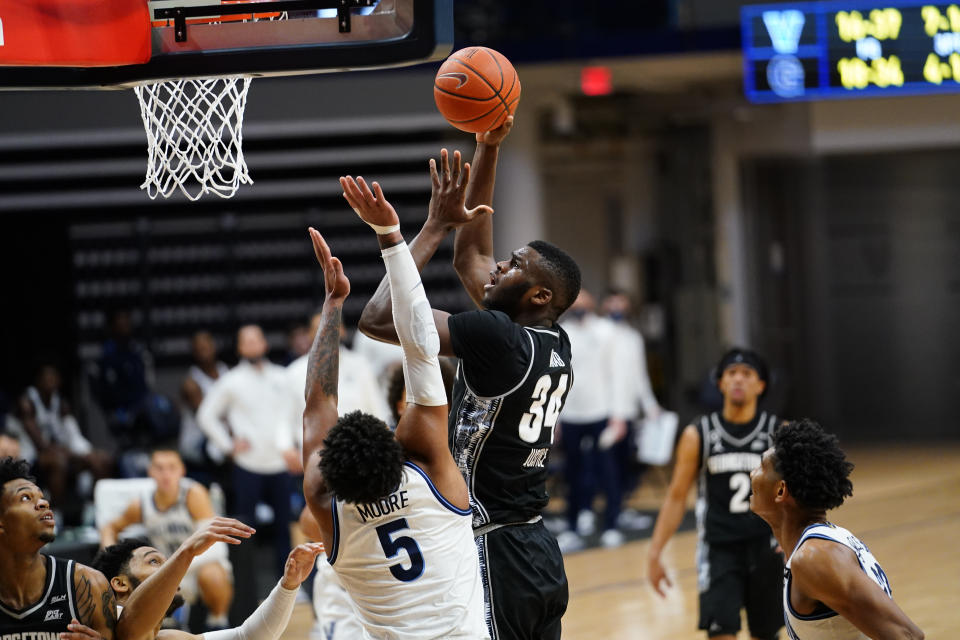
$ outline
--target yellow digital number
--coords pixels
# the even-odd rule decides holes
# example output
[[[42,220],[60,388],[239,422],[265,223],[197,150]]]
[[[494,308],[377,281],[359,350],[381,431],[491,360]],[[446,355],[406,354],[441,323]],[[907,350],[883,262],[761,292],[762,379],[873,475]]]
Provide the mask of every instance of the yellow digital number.
[[[960,31],[960,8],[955,3],[946,8],[947,17],[950,25],[950,29],[955,32]]]
[[[841,58],[838,62],[838,69],[842,86],[847,89],[861,89],[867,87],[869,80],[869,69],[864,61],[859,58]]]
[[[960,53],[955,52],[950,54],[949,59],[949,63],[952,70],[952,77],[955,82],[960,83]]]
[[[903,74],[899,58],[891,55],[888,59],[880,58],[873,60],[872,64],[874,73],[873,81],[878,87],[899,86],[903,86]]]
[[[896,39],[899,35],[899,31],[902,24],[902,15],[899,10],[890,8],[891,9],[875,9],[870,12],[870,21],[873,27],[873,36],[879,40]]]
[[[857,11],[845,12],[847,11],[841,11],[836,14],[835,19],[840,37],[845,42],[852,42],[860,39],[866,36],[866,30],[862,14]]]
[[[942,76],[939,57],[933,53],[929,53],[923,68],[923,75],[924,79],[931,83],[939,85],[942,83]]]
[[[931,37],[935,36],[940,31],[941,20],[942,16],[938,8],[932,5],[922,6],[921,12],[921,16],[924,22],[924,29],[927,35]]]

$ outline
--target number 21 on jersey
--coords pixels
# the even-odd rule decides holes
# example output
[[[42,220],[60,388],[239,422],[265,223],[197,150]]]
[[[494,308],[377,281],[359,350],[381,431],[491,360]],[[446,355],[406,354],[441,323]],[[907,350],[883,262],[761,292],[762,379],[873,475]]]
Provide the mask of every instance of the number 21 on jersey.
[[[532,403],[529,410],[522,416],[519,426],[519,436],[524,442],[535,443],[539,441],[541,429],[545,427],[551,430],[550,441],[552,445],[554,438],[554,428],[558,421],[563,398],[568,386],[568,374],[560,374],[556,388],[550,393],[552,378],[548,373],[538,379],[532,395]]]

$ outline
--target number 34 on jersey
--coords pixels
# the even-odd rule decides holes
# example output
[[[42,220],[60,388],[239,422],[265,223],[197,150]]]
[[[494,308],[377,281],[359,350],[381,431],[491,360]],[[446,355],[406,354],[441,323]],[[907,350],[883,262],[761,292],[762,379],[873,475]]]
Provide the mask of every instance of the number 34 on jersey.
[[[520,419],[518,435],[522,441],[532,444],[540,442],[542,429],[546,428],[550,430],[549,444],[553,444],[555,433],[555,428],[558,421],[564,395],[568,391],[569,381],[569,374],[563,374],[559,375],[555,388],[553,384],[553,379],[548,373],[538,379],[532,395],[530,408]],[[549,447],[531,449],[523,467],[543,467],[549,452]]]

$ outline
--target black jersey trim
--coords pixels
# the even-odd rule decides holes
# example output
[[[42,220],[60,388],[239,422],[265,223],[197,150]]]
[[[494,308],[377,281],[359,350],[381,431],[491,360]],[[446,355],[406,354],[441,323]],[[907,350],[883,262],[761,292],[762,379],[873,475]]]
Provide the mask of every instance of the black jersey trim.
[[[839,614],[828,607],[827,610],[818,614],[804,615],[797,613],[792,606],[790,596],[790,589],[792,581],[792,573],[788,570],[785,580],[785,604],[789,611],[790,615],[799,620],[804,621],[816,621],[835,617]]]
[[[465,367],[462,358],[460,361],[460,369],[463,375],[463,379],[466,389],[475,397],[482,400],[494,400],[506,397],[519,389],[526,381],[530,374],[535,359],[535,355],[536,346],[532,336],[530,334],[526,334],[530,341],[531,349],[530,358],[527,370],[519,382],[512,388],[501,394],[490,396],[484,396],[479,394],[474,391],[469,382]]]
[[[464,516],[468,516],[472,515],[472,508],[462,509],[455,506],[447,500],[439,491],[424,470],[411,461],[407,461],[403,464],[413,469],[425,480],[433,494],[444,507],[458,515]]]
[[[52,591],[56,578],[56,558],[51,555],[47,555],[48,577],[47,575],[48,583],[45,592],[41,599],[24,610],[13,610],[9,609],[0,603],[0,611],[9,616],[18,620],[22,620],[33,613],[46,604]]]
[[[536,328],[534,327],[522,327],[529,331],[535,331],[541,333],[545,333],[559,338],[559,329]]]
[[[67,592],[68,606],[72,619],[79,620],[79,616],[76,611],[74,594],[75,588],[75,578],[76,564],[73,560],[69,560],[67,567],[67,583],[66,588]]]
[[[333,529],[333,535],[332,550],[328,554],[327,559],[329,564],[333,565],[337,559],[339,548],[339,526],[337,502],[336,496],[331,496],[331,509]]]

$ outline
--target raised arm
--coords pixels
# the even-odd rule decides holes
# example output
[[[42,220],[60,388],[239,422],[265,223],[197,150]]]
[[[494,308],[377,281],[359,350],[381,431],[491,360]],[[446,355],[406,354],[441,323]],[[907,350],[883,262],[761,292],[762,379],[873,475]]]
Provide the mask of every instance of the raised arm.
[[[484,284],[488,283],[495,264],[493,241],[493,222],[491,216],[480,216],[470,223],[459,227],[456,232],[454,248],[454,267],[467,292],[477,306],[481,306]],[[513,116],[509,116],[503,125],[497,129],[476,135],[476,147],[472,164],[474,176],[467,189],[465,205],[470,208],[483,205],[492,206],[499,149],[500,145],[513,126]]]
[[[214,518],[208,525],[187,538],[173,554],[160,568],[133,591],[125,605],[116,627],[116,639],[121,640],[154,640],[155,630],[162,620],[193,559],[204,552],[217,542],[224,542],[228,544],[240,544],[241,540],[249,537],[254,533],[254,529],[234,519],[228,518]]]
[[[419,233],[409,245],[409,250],[418,271],[422,271],[451,230],[478,218],[489,217],[493,210],[488,206],[465,208],[465,199],[471,180],[470,164],[461,165],[460,151],[453,152],[452,165],[447,150],[442,148],[439,166],[434,159],[430,159],[430,168],[432,191],[427,220]],[[400,344],[393,322],[389,284],[385,276],[363,311],[358,328],[371,338],[395,344]],[[356,203],[362,200],[361,188],[365,188],[375,199],[383,197],[377,185],[372,192],[362,178],[354,179],[348,176],[341,179],[344,195],[353,208],[357,209]],[[444,340],[447,313],[435,312],[435,322],[441,337],[441,355],[453,356],[449,342]],[[347,191],[351,184],[357,188],[352,191]]]
[[[350,284],[344,273],[342,264],[338,258],[334,257],[322,236],[314,229],[310,227],[309,232],[318,262],[323,270],[326,294],[321,314],[320,326],[309,353],[305,392],[306,403],[302,421],[303,435],[302,455],[304,471],[304,494],[308,505],[320,521],[329,514],[330,505],[327,487],[318,466],[318,458],[324,446],[323,441],[338,419],[339,339],[343,304],[350,291]]]
[[[418,270],[400,231],[398,216],[374,181],[372,192],[364,182],[343,177],[342,183],[351,205],[362,219],[376,231],[386,269],[392,300],[392,313],[402,352],[407,407],[397,427],[396,437],[412,459],[422,465],[440,492],[457,506],[469,508],[466,486],[454,462],[447,445],[447,401],[438,356],[441,339]]]
[[[695,479],[699,468],[700,438],[699,432],[694,425],[689,425],[684,430],[677,448],[676,463],[666,497],[657,518],[648,552],[648,579],[659,595],[665,595],[660,583],[664,581],[669,587],[671,583],[661,563],[662,551],[679,526],[686,509],[686,501],[689,490]]]

